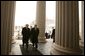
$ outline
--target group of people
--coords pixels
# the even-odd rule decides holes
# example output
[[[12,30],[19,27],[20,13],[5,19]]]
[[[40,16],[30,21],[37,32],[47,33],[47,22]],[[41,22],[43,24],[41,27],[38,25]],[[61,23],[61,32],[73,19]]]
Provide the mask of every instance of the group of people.
[[[50,34],[46,32],[45,35],[47,39],[50,38],[54,39],[53,40],[54,43],[55,41],[55,30],[53,26],[52,29],[52,34]]]
[[[22,36],[23,48],[25,43],[26,44],[26,48],[28,48],[28,46],[29,40],[30,40],[33,46],[34,47],[38,48],[38,41],[39,29],[37,26],[38,25],[34,25],[33,29],[31,25],[29,29],[29,25],[27,23],[26,26],[22,28],[22,34],[23,38]],[[53,42],[55,42],[55,30],[53,26],[52,29],[53,27],[51,38],[53,38]],[[49,35],[45,34],[46,37],[49,37],[47,36]]]
[[[39,29],[37,26],[38,25],[34,25],[33,29],[31,25],[30,29],[28,24],[26,24],[26,26],[22,28],[22,32],[23,38],[22,36],[23,47],[25,43],[26,44],[26,48],[28,48],[29,39],[32,43],[34,48],[35,47],[38,48],[38,41]]]

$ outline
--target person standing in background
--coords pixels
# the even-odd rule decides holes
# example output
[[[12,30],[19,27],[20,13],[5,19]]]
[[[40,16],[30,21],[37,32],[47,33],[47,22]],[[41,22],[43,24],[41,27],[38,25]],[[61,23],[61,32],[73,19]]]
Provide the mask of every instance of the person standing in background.
[[[53,29],[52,32],[51,38],[53,38],[53,42],[55,42],[55,31],[54,27],[51,28]]]

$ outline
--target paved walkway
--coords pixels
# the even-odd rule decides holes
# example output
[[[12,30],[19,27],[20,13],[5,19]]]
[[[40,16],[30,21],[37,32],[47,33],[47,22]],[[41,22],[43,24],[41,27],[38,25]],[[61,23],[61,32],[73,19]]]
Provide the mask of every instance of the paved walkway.
[[[50,51],[53,39],[45,39],[48,41],[45,43],[39,43],[38,45],[38,49],[36,50],[40,51],[43,55],[50,55]],[[12,46],[12,55],[22,55],[22,54],[21,50],[20,45],[22,45],[22,40],[17,40],[13,41],[15,42]],[[31,44],[32,46],[32,43],[28,43]]]
[[[50,55],[51,45],[52,47],[53,41],[52,43],[53,39],[46,39],[47,42],[45,43],[39,43],[38,45],[38,49],[37,50],[44,55]],[[15,40],[16,44],[15,42],[12,46],[12,53],[10,54],[15,55],[23,55],[21,50],[20,45],[22,45],[22,40]],[[82,47],[81,48],[83,51],[82,55],[83,54],[84,56],[84,48]],[[29,44],[32,45],[31,41]]]

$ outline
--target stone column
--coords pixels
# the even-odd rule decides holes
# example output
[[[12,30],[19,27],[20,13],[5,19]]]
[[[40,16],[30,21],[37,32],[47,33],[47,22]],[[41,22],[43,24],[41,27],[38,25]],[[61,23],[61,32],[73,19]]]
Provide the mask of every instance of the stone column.
[[[39,29],[39,42],[45,42],[46,41],[45,38],[45,13],[46,15],[45,10],[46,2],[44,1],[37,1],[37,6],[36,19],[36,23]]]
[[[72,54],[77,55],[81,53],[81,51],[79,45],[79,19],[78,15],[79,17],[78,12],[79,14],[78,7],[78,1],[57,1],[56,4],[56,21],[55,36],[55,42],[52,46],[51,53],[53,55],[74,55]]]
[[[1,1],[1,55],[5,54],[4,55],[6,54],[6,45],[5,47],[6,39],[6,34],[5,30],[7,29],[3,29],[7,27],[3,25],[7,24],[6,23],[5,17],[6,15],[4,12],[6,11],[3,9],[7,9],[5,7],[5,2]]]
[[[16,2],[15,1],[11,1],[10,4],[10,13],[11,11],[10,16],[10,23],[12,23],[8,26],[10,26],[9,37],[9,53],[10,51],[9,55],[11,52],[12,41],[14,34],[14,25],[15,13],[15,9],[16,3],[15,5]]]
[[[12,28],[13,24],[12,26],[13,22],[13,18],[14,14],[13,15],[14,11],[13,13],[14,7],[14,1],[1,1],[1,54],[4,55],[8,55],[9,53],[10,51],[11,53],[11,44],[12,32]]]
[[[81,10],[80,15],[81,13],[80,18],[80,34],[81,40],[80,41],[80,45],[84,47],[84,1],[81,1],[81,9],[80,7]]]

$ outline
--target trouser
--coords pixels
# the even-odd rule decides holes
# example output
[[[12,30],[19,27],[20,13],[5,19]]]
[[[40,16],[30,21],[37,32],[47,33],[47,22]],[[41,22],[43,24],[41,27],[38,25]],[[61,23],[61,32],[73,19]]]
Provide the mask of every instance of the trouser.
[[[38,43],[33,43],[33,48],[35,44],[36,49],[37,47],[38,49]]]
[[[26,44],[26,48],[28,48],[28,42],[23,42],[23,47],[25,43]]]
[[[28,42],[29,44],[28,40],[30,39],[23,39],[23,47],[25,43],[26,44],[26,48],[28,48]]]
[[[53,42],[55,42],[55,36],[53,36]]]

